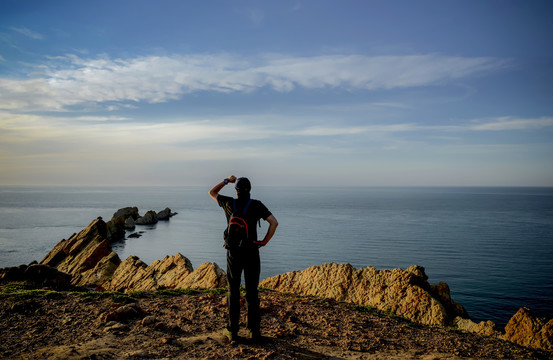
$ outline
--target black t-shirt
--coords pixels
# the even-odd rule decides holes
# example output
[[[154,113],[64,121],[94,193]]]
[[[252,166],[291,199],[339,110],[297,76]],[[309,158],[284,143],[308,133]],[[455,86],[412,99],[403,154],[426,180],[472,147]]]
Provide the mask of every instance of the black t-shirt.
[[[245,219],[249,229],[249,239],[252,241],[258,241],[257,236],[257,222],[261,219],[266,220],[272,214],[261,201],[252,199],[247,211]],[[242,212],[248,201],[243,199],[234,199],[234,198],[222,195],[218,195],[217,199],[218,203],[223,209],[228,223],[233,213],[233,201],[236,201],[236,207],[238,212]],[[225,240],[227,237],[227,229],[225,229],[224,236]]]

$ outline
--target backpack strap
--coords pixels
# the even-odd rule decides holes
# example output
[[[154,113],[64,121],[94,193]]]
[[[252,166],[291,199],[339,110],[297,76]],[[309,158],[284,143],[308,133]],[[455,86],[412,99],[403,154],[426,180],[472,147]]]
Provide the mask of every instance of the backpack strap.
[[[249,199],[245,207],[244,208],[243,212],[241,214],[245,215],[246,214],[249,207],[252,202],[252,199]],[[237,212],[236,202],[236,199],[233,199],[233,214],[235,215],[239,214]]]

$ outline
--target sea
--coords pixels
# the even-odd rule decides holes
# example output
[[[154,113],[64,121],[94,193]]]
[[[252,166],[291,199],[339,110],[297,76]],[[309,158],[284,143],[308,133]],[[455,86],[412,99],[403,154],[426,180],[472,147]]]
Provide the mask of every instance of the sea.
[[[331,262],[348,263],[357,268],[370,266],[380,269],[406,268],[412,265],[424,266],[431,285],[443,281],[449,285],[453,299],[464,306],[474,321],[492,320],[501,328],[520,307],[529,307],[544,316],[553,317],[553,188],[493,187],[260,187],[252,189],[252,198],[261,199],[279,221],[277,233],[268,245],[261,249],[261,278]],[[142,233],[140,238],[127,238],[112,245],[122,260],[134,254],[147,263],[179,252],[190,259],[195,268],[205,262],[214,262],[224,269],[226,264],[222,236],[226,224],[222,209],[208,195],[209,187],[46,187],[0,186],[0,268],[40,261],[60,241],[81,230],[97,217],[109,220],[117,209],[129,206],[137,206],[141,215],[150,210],[159,211],[168,207],[178,214],[167,221],[148,226],[138,226],[134,231]],[[258,233],[261,239],[268,225],[262,220]],[[233,190],[230,186],[222,189],[221,194],[233,196]]]

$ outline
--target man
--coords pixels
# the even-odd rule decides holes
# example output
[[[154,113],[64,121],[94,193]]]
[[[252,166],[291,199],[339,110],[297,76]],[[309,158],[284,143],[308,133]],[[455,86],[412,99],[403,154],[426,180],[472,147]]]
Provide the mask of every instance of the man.
[[[251,183],[247,178],[242,177],[237,179],[233,174],[217,184],[209,191],[209,195],[223,208],[227,219],[227,228],[224,234],[227,257],[228,305],[229,314],[227,328],[222,332],[231,342],[238,341],[238,336],[240,313],[240,287],[242,270],[244,271],[245,285],[246,289],[248,337],[255,341],[261,341],[258,287],[260,272],[260,265],[259,248],[266,245],[273,236],[278,225],[277,220],[261,201],[250,199]],[[238,244],[232,243],[229,238],[228,227],[229,221],[236,211],[245,218],[248,231],[247,240]],[[263,240],[258,241],[256,225],[261,218],[270,224]],[[238,199],[218,194],[228,183],[235,183],[235,188]]]

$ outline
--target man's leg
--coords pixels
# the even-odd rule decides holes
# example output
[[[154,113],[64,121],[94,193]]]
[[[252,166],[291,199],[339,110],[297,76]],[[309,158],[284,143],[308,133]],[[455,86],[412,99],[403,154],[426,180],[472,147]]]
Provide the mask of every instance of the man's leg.
[[[227,251],[227,268],[228,296],[228,323],[227,328],[233,335],[237,334],[239,329],[240,309],[240,286],[242,267],[241,260],[235,251]]]
[[[260,338],[260,313],[259,306],[260,304],[258,294],[258,288],[260,272],[260,264],[259,249],[252,249],[247,256],[246,263],[244,269],[246,292],[247,308],[248,312],[247,327],[252,333],[252,338]]]

